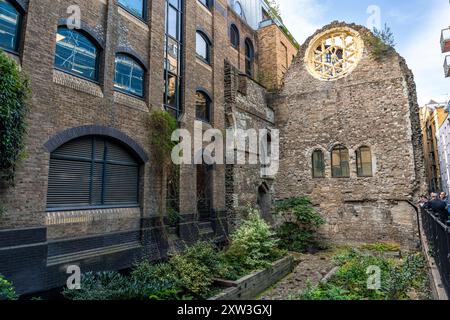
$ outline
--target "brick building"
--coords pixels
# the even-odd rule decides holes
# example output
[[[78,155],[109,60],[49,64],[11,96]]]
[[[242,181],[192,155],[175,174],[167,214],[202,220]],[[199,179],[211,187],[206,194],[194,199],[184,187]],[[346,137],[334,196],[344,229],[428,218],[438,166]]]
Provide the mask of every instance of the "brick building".
[[[16,61],[29,77],[32,91],[26,151],[27,157],[17,170],[15,187],[0,188],[0,198],[8,213],[0,219],[0,272],[14,282],[19,293],[30,293],[65,285],[67,265],[80,265],[82,271],[127,268],[137,259],[145,255],[155,260],[164,259],[174,246],[204,238],[223,241],[228,232],[229,200],[239,180],[240,171],[220,166],[184,165],[180,168],[178,205],[182,219],[176,228],[166,228],[165,212],[167,192],[166,177],[150,148],[148,115],[157,110],[166,110],[178,118],[180,127],[193,132],[195,120],[201,121],[203,128],[227,129],[235,111],[230,105],[239,94],[242,104],[256,96],[253,105],[239,109],[237,116],[257,122],[260,127],[268,128],[274,125],[273,111],[265,102],[265,88],[258,82],[262,73],[278,80],[271,88],[281,84],[281,78],[297,49],[295,43],[278,21],[270,23],[265,1],[183,0],[79,0],[65,1],[43,0],[0,0],[0,48]],[[288,58],[278,67],[267,67],[263,60],[269,58],[262,48],[270,47],[269,41],[278,41],[287,48]],[[264,20],[266,29],[273,25],[286,36],[278,34],[276,38],[261,37],[259,23]],[[258,197],[258,185],[266,192],[270,189],[259,174],[255,179],[254,198]],[[240,79],[239,91],[230,85]],[[264,197],[263,201],[269,206],[268,198]]]

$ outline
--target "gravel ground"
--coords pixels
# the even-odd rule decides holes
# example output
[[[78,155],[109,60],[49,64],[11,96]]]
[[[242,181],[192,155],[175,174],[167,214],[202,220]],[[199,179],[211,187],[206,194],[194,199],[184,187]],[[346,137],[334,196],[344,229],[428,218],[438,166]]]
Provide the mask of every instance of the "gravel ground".
[[[334,266],[331,260],[332,256],[332,252],[322,252],[313,255],[311,254],[297,255],[296,260],[299,264],[292,273],[269,290],[260,297],[261,300],[289,300],[290,296],[300,293],[307,287],[308,283],[315,285],[319,283],[333,268]]]

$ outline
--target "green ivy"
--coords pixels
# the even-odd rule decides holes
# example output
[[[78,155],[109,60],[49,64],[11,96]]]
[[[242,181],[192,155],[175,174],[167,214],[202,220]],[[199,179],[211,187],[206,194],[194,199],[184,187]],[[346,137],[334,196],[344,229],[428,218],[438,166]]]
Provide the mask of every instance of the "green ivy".
[[[176,119],[171,115],[167,112],[161,110],[151,113],[148,118],[148,122],[150,133],[150,142],[156,162],[157,160],[161,165],[161,167],[167,168],[171,162],[171,154],[172,150],[177,144],[171,140],[173,132],[178,129],[178,124]]]
[[[14,177],[16,168],[20,160],[24,158],[25,137],[27,128],[26,121],[26,117],[29,110],[27,102],[30,92],[28,81],[15,62],[4,53],[0,51],[0,180],[9,185],[14,184]]]

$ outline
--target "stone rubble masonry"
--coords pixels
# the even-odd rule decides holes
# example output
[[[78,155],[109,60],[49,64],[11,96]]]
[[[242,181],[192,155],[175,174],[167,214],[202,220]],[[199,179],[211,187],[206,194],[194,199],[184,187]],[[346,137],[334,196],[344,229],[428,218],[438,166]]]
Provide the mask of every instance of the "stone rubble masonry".
[[[415,85],[412,73],[407,67],[404,59],[394,52],[387,55],[379,63],[370,57],[370,48],[366,47],[361,61],[355,70],[345,78],[334,81],[319,81],[306,70],[303,60],[304,55],[312,36],[305,43],[286,76],[284,86],[278,95],[272,96],[271,103],[276,113],[277,125],[281,131],[281,150],[280,171],[274,186],[277,199],[306,195],[311,197],[314,204],[326,220],[326,225],[320,232],[332,242],[351,243],[386,241],[396,241],[407,247],[415,247],[417,240],[417,215],[412,203],[417,203],[418,197],[425,189],[421,133]],[[351,178],[331,178],[331,149],[340,144],[346,146],[350,153]],[[357,177],[355,152],[361,146],[369,146],[372,152],[375,172],[373,177],[363,178]],[[312,179],[311,157],[314,150],[321,150],[325,153],[326,177],[322,179]],[[360,26],[334,22],[320,30],[316,34],[337,27],[349,27],[359,32],[363,39],[372,35],[368,29]]]

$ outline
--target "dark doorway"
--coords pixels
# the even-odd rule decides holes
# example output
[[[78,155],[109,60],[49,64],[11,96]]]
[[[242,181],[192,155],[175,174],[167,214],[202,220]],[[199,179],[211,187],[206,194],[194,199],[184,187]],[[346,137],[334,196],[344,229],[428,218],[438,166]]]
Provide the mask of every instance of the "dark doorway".
[[[204,164],[200,164],[202,165],[197,165],[197,202],[198,216],[199,220],[203,221],[207,221],[211,219],[212,199],[212,186],[213,166]]]
[[[258,200],[257,200],[259,208],[260,208],[262,216],[267,222],[272,222],[271,210],[272,204],[271,198],[270,191],[266,183],[264,182],[259,186],[258,191]]]

